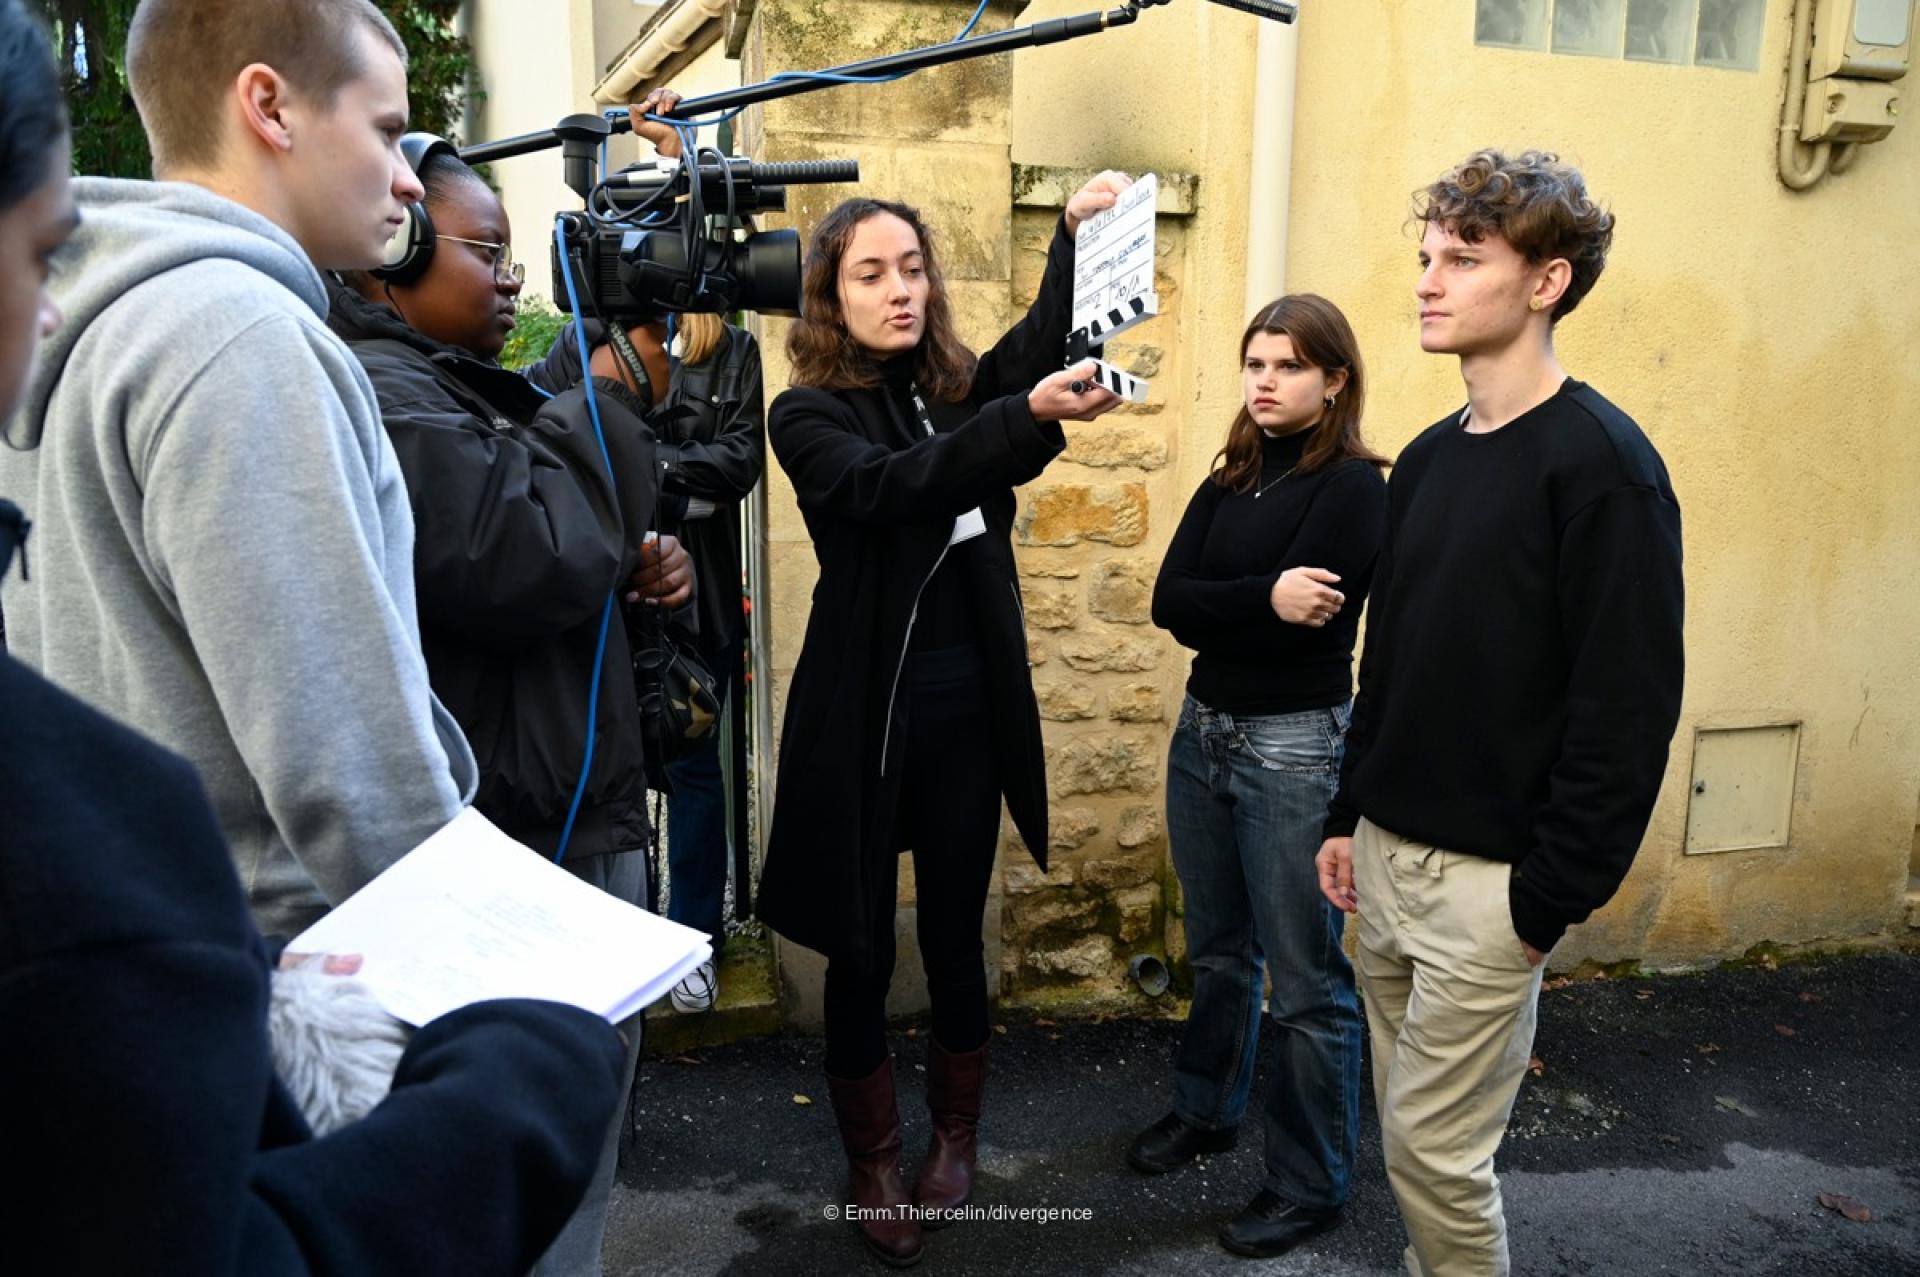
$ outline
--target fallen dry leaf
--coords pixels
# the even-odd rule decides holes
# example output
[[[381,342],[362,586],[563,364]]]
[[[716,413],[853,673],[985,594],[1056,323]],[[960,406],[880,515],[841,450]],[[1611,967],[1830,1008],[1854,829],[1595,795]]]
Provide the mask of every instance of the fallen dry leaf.
[[[792,1097],[793,1104],[804,1106],[810,1106],[813,1102],[809,1097],[803,1094],[795,1093]]]
[[[1872,1220],[1871,1210],[1864,1204],[1849,1195],[1822,1192],[1817,1195],[1817,1201],[1822,1207],[1835,1212],[1856,1223],[1866,1223]]]
[[[1573,983],[1572,978],[1565,976],[1557,976],[1544,981],[1542,987],[1544,991],[1552,991],[1568,987]]]
[[[1715,1097],[1715,1103],[1721,1108],[1750,1117],[1758,1117],[1759,1115],[1756,1111],[1734,1098],[1725,1095]]]
[[[671,1057],[671,1062],[678,1064],[689,1065],[701,1065],[703,1061],[690,1055],[683,1054]]]
[[[1722,1049],[1718,1044],[1711,1042],[1697,1044],[1696,1049],[1704,1055],[1711,1054],[1721,1051]]]
[[[1528,1064],[1528,1072],[1535,1076],[1542,1076],[1544,1072],[1544,1063],[1538,1055],[1531,1055]]]
[[[1050,1019],[1043,1018],[1037,1018],[1034,1022],[1036,1026],[1048,1028],[1056,1027],[1056,1022]]]
[[[903,1035],[909,1039],[913,1039],[917,1038],[917,1028],[908,1028]]]
[[[1635,995],[1636,999],[1643,1001],[1651,999],[1654,995],[1652,990],[1646,989],[1636,991]]]
[[[1008,1031],[1005,1025],[994,1025],[994,1032],[1001,1035],[1005,1035]]]
[[[1784,1037],[1791,1037],[1796,1036],[1796,1030],[1784,1024],[1776,1024],[1773,1026],[1776,1033]]]
[[[1799,1000],[1804,1003],[1820,1003],[1823,999],[1821,995],[1813,992],[1803,992],[1799,994]]]

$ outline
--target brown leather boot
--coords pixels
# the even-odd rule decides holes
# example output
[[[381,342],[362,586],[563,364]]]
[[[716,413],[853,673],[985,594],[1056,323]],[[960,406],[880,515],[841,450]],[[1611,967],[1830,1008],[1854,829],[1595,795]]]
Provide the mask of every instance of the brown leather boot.
[[[977,1130],[987,1058],[987,1045],[965,1053],[949,1053],[935,1041],[930,1041],[927,1068],[929,1109],[932,1115],[933,1139],[915,1185],[914,1202],[929,1210],[953,1210],[965,1204],[970,1197],[977,1156]],[[951,1220],[926,1221],[928,1229],[943,1227]]]
[[[865,1244],[880,1260],[899,1269],[916,1265],[922,1254],[922,1225],[907,1212],[908,1196],[901,1174],[902,1130],[895,1097],[892,1060],[889,1056],[869,1077],[848,1080],[828,1074],[829,1091],[839,1130],[849,1162],[848,1204],[881,1214],[855,1220]]]

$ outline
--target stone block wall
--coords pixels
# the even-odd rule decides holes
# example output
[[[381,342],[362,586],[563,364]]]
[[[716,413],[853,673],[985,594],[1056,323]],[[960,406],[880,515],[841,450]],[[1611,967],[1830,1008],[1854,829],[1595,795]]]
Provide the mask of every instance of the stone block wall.
[[[1133,953],[1166,954],[1170,901],[1161,794],[1167,742],[1186,666],[1171,638],[1151,625],[1151,595],[1162,552],[1185,501],[1173,469],[1178,437],[1173,410],[1183,385],[1179,333],[1191,184],[1174,180],[1163,194],[1156,273],[1163,314],[1107,347],[1109,360],[1155,383],[1151,402],[1128,406],[1093,423],[1067,423],[1068,451],[1021,493],[1014,537],[1047,755],[1051,810],[1049,872],[1041,873],[1008,823],[1003,847],[1002,994],[1015,1002],[1043,1005],[1103,1003],[1132,998],[1125,971]],[[1012,308],[1017,314],[1035,295],[1060,205],[1086,174],[1016,167],[1012,246]]]

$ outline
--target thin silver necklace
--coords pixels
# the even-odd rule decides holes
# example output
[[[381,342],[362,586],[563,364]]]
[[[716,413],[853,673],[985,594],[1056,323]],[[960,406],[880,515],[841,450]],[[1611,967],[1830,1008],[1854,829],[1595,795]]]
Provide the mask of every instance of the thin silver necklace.
[[[1290,467],[1277,478],[1257,489],[1254,495],[1254,499],[1259,500],[1266,491],[1270,490],[1291,475],[1297,467],[1297,462],[1295,466]]]

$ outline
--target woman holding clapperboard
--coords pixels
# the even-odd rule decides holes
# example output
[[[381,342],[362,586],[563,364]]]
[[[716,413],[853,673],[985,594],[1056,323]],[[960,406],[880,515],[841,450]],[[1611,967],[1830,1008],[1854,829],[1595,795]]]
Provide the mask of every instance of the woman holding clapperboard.
[[[1250,1097],[1265,975],[1276,1036],[1261,1101],[1266,1175],[1260,1191],[1220,1234],[1227,1249],[1246,1256],[1273,1256],[1334,1225],[1347,1196],[1357,1143],[1360,1029],[1353,972],[1341,948],[1343,916],[1320,894],[1314,860],[1339,771],[1350,712],[1351,662],[1360,616],[1386,527],[1385,461],[1362,440],[1363,370],[1353,332],[1338,308],[1316,295],[1284,296],[1256,313],[1239,346],[1244,398],[1211,473],[1199,486],[1169,546],[1153,597],[1153,620],[1196,654],[1167,764],[1167,829],[1185,904],[1183,920],[1196,989],[1175,1066],[1172,1110],[1136,1137],[1127,1159],[1139,1172],[1159,1174],[1232,1146]]]
[[[1010,536],[1017,485],[1035,478],[1065,446],[1061,420],[1092,420],[1121,401],[1089,381],[1092,363],[1060,369],[1070,322],[1075,234],[1084,220],[1113,205],[1131,180],[1103,172],[1072,196],[1050,246],[1044,279],[1028,315],[978,358],[958,339],[932,236],[912,207],[864,198],[841,203],[816,227],[805,259],[801,318],[790,331],[791,386],[771,408],[767,435],[794,488],[821,568],[807,630],[791,684],[758,914],[779,933],[828,956],[825,1003],[829,1092],[850,1165],[850,1204],[881,1214],[857,1220],[868,1247],[896,1267],[918,1261],[922,1215],[910,1210],[900,1167],[901,1131],[885,1031],[885,1003],[893,968],[897,856],[913,852],[920,951],[926,967],[934,1027],[926,1071],[935,1138],[912,1195],[921,1212],[958,1209],[970,1196],[989,1027],[981,929],[1004,797],[1020,835],[1044,868],[1047,822],[1042,743]]]

